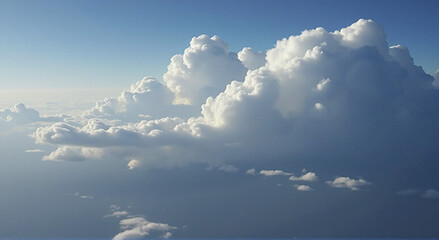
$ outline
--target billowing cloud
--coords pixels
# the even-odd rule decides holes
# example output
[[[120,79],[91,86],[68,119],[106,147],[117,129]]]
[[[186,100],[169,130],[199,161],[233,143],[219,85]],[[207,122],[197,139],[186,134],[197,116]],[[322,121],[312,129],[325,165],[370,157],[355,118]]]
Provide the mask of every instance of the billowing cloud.
[[[265,59],[266,55],[266,54],[260,51],[258,52],[253,51],[253,49],[249,47],[245,47],[239,52],[238,53],[238,58],[244,65],[244,66],[250,70],[254,70],[259,68],[265,65],[266,61]]]
[[[151,222],[147,220],[143,217],[132,217],[130,218],[124,219],[120,221],[120,224],[122,231],[113,237],[114,240],[131,239],[138,239],[143,237],[148,236],[152,233],[162,233],[164,237],[168,238],[172,236],[171,231],[178,228],[168,225],[169,224]]]
[[[351,149],[359,149],[356,154],[359,159],[368,152],[358,146],[370,146],[376,150],[384,144],[391,146],[409,146],[403,139],[410,139],[410,135],[424,136],[430,142],[437,140],[439,112],[439,91],[433,87],[433,77],[414,64],[407,48],[399,45],[389,47],[382,27],[370,20],[361,20],[347,27],[333,32],[320,28],[304,31],[299,35],[280,40],[266,54],[256,53],[248,48],[238,54],[230,52],[226,43],[217,36],[209,37],[204,35],[194,38],[183,54],[174,56],[163,79],[165,84],[149,78],[135,84],[118,98],[98,103],[95,108],[85,114],[86,121],[75,123],[59,123],[37,129],[35,136],[37,143],[58,145],[58,150],[46,156],[47,160],[69,160],[108,156],[115,156],[126,161],[135,159],[149,167],[178,166],[193,162],[202,162],[217,166],[242,160],[263,161],[273,161],[310,152],[317,155],[316,159],[323,159],[329,153]],[[368,182],[362,179],[341,178],[330,185],[350,188],[354,190]],[[150,117],[146,120],[107,122],[115,115]],[[188,109],[201,108],[197,113],[186,112],[176,107],[189,107],[174,104],[191,104]],[[311,174],[294,178],[294,180],[312,181],[318,178]],[[272,171],[264,174],[293,176],[289,173]]]
[[[234,80],[242,81],[247,70],[238,58],[236,53],[230,52],[227,44],[217,36],[209,37],[206,35],[202,35],[191,39],[190,46],[184,51],[183,55],[178,54],[172,57],[171,62],[168,67],[168,71],[164,74],[163,79],[168,87],[175,95],[175,103],[179,104],[200,105],[205,102],[206,98],[211,96],[214,97],[222,91],[227,84]]]
[[[57,116],[40,116],[40,113],[36,110],[30,107],[23,104],[24,103],[20,103],[15,105],[9,109],[4,109],[0,110],[0,124],[25,124],[35,122],[46,122],[61,121],[68,116],[63,115]]]
[[[356,179],[352,179],[348,177],[338,177],[331,181],[326,181],[327,184],[332,187],[337,188],[347,188],[354,191],[360,190],[360,187],[370,185],[371,183],[361,178]]]

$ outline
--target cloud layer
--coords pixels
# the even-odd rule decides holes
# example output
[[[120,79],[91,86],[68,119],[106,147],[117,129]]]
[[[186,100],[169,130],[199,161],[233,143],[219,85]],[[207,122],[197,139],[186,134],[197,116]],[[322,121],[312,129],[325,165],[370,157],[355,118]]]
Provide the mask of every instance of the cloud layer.
[[[130,169],[138,167],[170,167],[183,165],[193,162],[202,162],[214,166],[227,166],[236,161],[272,161],[289,156],[299,156],[304,153],[319,153],[320,159],[332,152],[357,148],[371,143],[377,150],[380,144],[391,142],[395,145],[402,146],[407,143],[401,140],[414,135],[421,136],[427,134],[430,139],[437,130],[439,93],[433,86],[434,78],[415,65],[407,48],[399,45],[388,47],[384,29],[373,21],[361,19],[348,27],[332,32],[319,28],[304,31],[300,34],[277,41],[275,47],[264,53],[245,48],[238,53],[230,52],[227,44],[217,36],[210,37],[203,35],[193,38],[184,53],[175,55],[171,60],[162,82],[148,77],[134,84],[117,98],[106,99],[97,103],[95,107],[83,113],[82,120],[75,123],[60,122],[48,127],[39,128],[34,135],[37,143],[57,145],[58,149],[43,158],[47,160],[83,160],[93,158],[115,157],[126,160]],[[329,184],[335,187],[344,187],[355,190],[369,182],[362,179],[339,178]],[[309,173],[301,177],[290,176],[291,181],[316,181],[317,177]],[[266,175],[291,175],[287,172],[260,172]],[[421,125],[431,129],[430,133],[417,127]],[[223,171],[233,171],[230,167],[222,167]],[[363,154],[362,150],[357,153],[360,160]]]

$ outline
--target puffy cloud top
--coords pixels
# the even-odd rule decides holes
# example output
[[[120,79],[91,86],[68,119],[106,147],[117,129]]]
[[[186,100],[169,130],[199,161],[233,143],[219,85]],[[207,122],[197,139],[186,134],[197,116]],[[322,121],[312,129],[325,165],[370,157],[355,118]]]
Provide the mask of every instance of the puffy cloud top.
[[[190,47],[185,50],[183,55],[178,54],[172,57],[171,62],[168,67],[168,71],[164,74],[163,78],[167,86],[175,95],[175,103],[180,104],[199,105],[204,102],[207,97],[211,96],[215,96],[224,90],[225,85],[229,83],[233,80],[237,80],[242,81],[247,70],[238,58],[236,53],[229,52],[228,45],[216,35],[210,38],[206,35],[202,35],[191,39]]]

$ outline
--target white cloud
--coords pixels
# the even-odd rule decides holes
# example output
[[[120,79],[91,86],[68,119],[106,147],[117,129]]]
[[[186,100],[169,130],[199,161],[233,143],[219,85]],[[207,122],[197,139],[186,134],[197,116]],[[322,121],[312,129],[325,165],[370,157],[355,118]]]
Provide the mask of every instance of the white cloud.
[[[46,122],[61,121],[68,116],[65,115],[55,116],[50,116],[46,117],[40,116],[40,113],[36,110],[30,107],[23,104],[24,103],[19,103],[8,109],[4,109],[0,110],[0,124],[16,124],[14,125],[25,124],[35,122]]]
[[[421,196],[421,197],[429,199],[439,199],[439,191],[438,191],[434,189],[429,189],[425,191]]]
[[[46,151],[39,149],[38,149],[29,149],[24,151],[27,153],[42,153]]]
[[[106,217],[115,217],[117,218],[125,216],[129,214],[129,212],[125,211],[115,211],[110,214],[103,216]]]
[[[274,176],[289,176],[293,174],[291,173],[285,172],[281,170],[261,170],[259,173],[260,175],[269,176],[269,177]]]
[[[252,175],[256,175],[256,171],[253,167],[252,169],[248,169],[246,172],[246,174]]]
[[[338,31],[329,32],[322,28],[303,31],[300,35],[282,39],[266,53],[266,63],[250,67],[253,52],[249,48],[240,52],[241,57],[229,51],[226,43],[216,36],[210,38],[204,35],[192,39],[190,46],[183,54],[174,56],[164,77],[165,85],[156,80],[147,78],[135,84],[118,98],[98,103],[93,111],[85,113],[83,119],[77,123],[58,123],[36,130],[35,137],[37,142],[59,145],[59,149],[44,158],[51,160],[97,158],[105,156],[116,156],[127,161],[134,158],[149,167],[178,166],[193,162],[206,162],[210,165],[219,166],[232,160],[243,159],[255,156],[255,161],[278,159],[309,149],[316,151],[324,150],[343,141],[348,145],[360,141],[364,135],[382,134],[390,122],[397,127],[417,126],[419,105],[430,115],[423,119],[436,119],[434,103],[438,102],[438,92],[430,92],[427,99],[423,93],[431,90],[432,77],[423,72],[422,68],[414,65],[406,48],[400,46],[388,47],[383,27],[370,20],[360,20],[355,23]],[[186,110],[172,104],[173,99],[176,103],[194,104]],[[124,121],[108,122],[115,115],[127,116]],[[148,120],[138,121],[139,115],[151,115]],[[201,112],[191,112],[201,105]],[[153,109],[155,102],[160,102],[159,107]],[[400,135],[385,137],[401,139]],[[84,121],[93,116],[101,118]]]
[[[151,222],[147,220],[143,217],[134,217],[130,218],[124,219],[120,221],[120,224],[122,231],[113,237],[114,240],[125,239],[135,239],[142,238],[149,235],[153,232],[163,233],[164,235],[168,237],[172,236],[170,231],[177,229],[178,228],[168,225],[169,224]]]
[[[134,170],[133,169],[138,167],[142,164],[141,163],[139,160],[133,159],[129,161],[127,165],[130,170]]]
[[[306,185],[294,185],[295,188],[299,191],[310,191],[315,190],[310,187]]]
[[[225,85],[229,83],[233,80],[243,80],[247,70],[239,60],[236,53],[229,52],[228,45],[221,39],[217,36],[209,37],[206,35],[202,35],[191,39],[190,46],[185,50],[183,55],[178,54],[172,57],[171,62],[168,67],[168,71],[164,74],[163,78],[167,86],[176,96],[175,103],[179,104],[200,105],[204,102],[207,97],[211,96],[215,96],[224,90]]]
[[[352,179],[348,177],[338,177],[331,181],[326,181],[327,184],[332,187],[337,188],[347,188],[354,191],[360,190],[360,187],[370,185],[371,183],[361,178],[357,179]]]
[[[238,53],[238,58],[244,65],[244,66],[250,70],[254,70],[259,68],[265,65],[266,61],[265,59],[266,55],[266,54],[260,51],[258,52],[253,51],[253,49],[249,47],[245,47],[239,52]]]
[[[309,172],[299,177],[291,176],[289,178],[290,181],[306,181],[311,182],[318,181],[318,179],[317,175],[313,172]]]

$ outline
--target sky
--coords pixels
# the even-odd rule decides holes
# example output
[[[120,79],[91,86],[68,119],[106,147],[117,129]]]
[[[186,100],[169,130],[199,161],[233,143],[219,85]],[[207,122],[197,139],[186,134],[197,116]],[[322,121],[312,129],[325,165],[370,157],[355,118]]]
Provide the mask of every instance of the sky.
[[[0,0],[0,213],[0,238],[100,238],[109,239],[156,238],[437,238],[439,215],[439,147],[439,46],[437,1],[103,1],[19,1]]]

